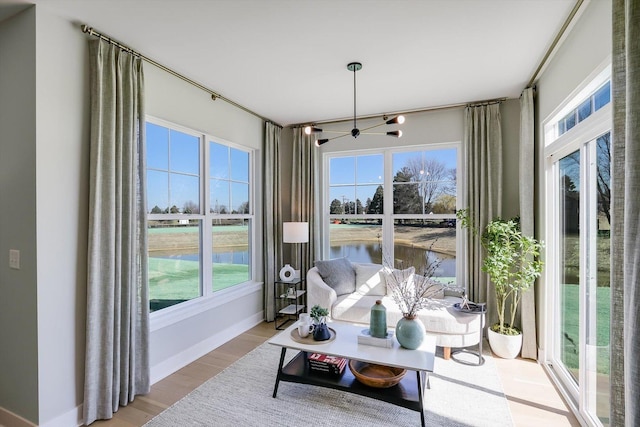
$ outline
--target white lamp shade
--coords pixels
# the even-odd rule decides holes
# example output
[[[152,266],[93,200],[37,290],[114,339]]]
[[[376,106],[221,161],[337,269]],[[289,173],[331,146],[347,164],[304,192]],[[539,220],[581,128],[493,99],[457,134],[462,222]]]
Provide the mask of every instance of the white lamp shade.
[[[308,242],[309,236],[309,226],[308,222],[283,222],[283,243],[304,243]]]

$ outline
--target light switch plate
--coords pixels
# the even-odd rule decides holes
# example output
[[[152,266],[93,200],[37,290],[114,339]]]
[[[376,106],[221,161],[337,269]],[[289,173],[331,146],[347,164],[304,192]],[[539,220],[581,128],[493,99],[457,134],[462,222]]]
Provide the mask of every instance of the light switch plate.
[[[20,269],[20,251],[18,250],[12,249],[10,250],[9,251],[9,267],[13,269]]]

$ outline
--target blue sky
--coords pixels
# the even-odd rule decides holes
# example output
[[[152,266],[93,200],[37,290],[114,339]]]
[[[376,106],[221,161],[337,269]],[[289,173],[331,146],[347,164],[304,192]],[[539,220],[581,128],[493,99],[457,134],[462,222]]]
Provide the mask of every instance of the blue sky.
[[[182,209],[186,202],[199,203],[200,182],[199,171],[201,162],[200,153],[200,137],[173,130],[148,122],[146,128],[147,150],[147,165],[148,209],[158,206],[163,209],[174,205]],[[213,209],[217,199],[218,204],[236,209],[244,202],[248,201],[249,193],[249,153],[210,141],[210,196]]]
[[[337,198],[342,203],[359,199],[364,206],[368,197],[372,199],[377,187],[384,182],[384,158],[382,154],[341,157],[330,158],[330,179],[329,202]],[[456,148],[434,150],[402,152],[394,153],[393,158],[392,172],[394,176],[412,158],[428,159],[435,158],[445,163],[448,168],[455,168],[457,161],[457,152]]]

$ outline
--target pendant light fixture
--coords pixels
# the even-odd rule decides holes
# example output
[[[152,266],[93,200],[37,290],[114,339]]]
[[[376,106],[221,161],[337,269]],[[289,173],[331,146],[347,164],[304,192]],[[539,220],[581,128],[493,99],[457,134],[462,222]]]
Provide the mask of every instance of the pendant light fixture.
[[[403,124],[405,120],[404,116],[400,115],[390,119],[383,117],[384,122],[369,127],[361,130],[357,128],[356,95],[356,72],[362,69],[362,64],[359,62],[352,62],[347,65],[347,69],[353,72],[353,92],[354,102],[353,127],[351,131],[323,131],[323,129],[312,126],[306,126],[304,130],[307,135],[314,133],[336,133],[341,135],[329,138],[316,139],[315,144],[318,147],[332,140],[340,138],[349,135],[355,138],[362,134],[375,135],[386,135],[396,137],[398,138],[402,136],[402,130],[397,130],[385,132],[367,132],[370,130],[383,125]]]

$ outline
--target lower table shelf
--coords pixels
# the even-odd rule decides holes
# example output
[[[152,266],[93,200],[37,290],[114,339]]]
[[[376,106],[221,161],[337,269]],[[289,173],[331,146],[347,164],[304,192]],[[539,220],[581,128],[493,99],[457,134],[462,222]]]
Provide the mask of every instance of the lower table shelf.
[[[420,386],[425,387],[428,373],[409,371],[398,385],[385,389],[366,386],[358,381],[347,367],[341,376],[325,375],[308,370],[307,357],[306,352],[300,352],[285,366],[279,371],[274,390],[273,397],[276,397],[279,381],[307,384],[353,393],[383,401],[420,412],[423,418],[423,411],[420,393]],[[282,359],[286,350],[282,348]]]

